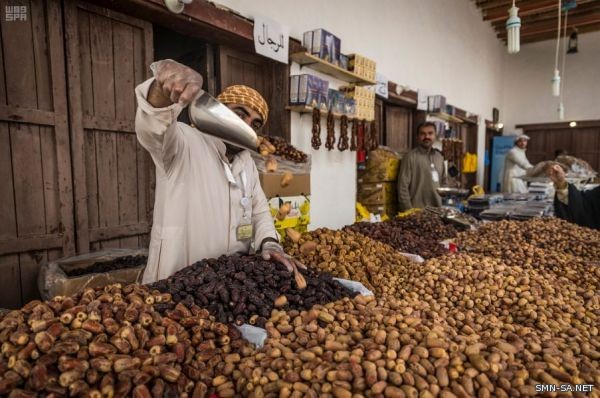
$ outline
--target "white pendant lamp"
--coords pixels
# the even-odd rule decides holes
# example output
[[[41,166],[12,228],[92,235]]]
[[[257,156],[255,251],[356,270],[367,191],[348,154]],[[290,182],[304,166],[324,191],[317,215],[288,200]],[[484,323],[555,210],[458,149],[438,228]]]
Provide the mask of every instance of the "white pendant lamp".
[[[515,0],[513,0],[513,4],[509,11],[509,17],[506,22],[507,36],[507,45],[509,54],[517,54],[520,50],[520,35],[521,19],[517,16],[519,8],[515,7]]]
[[[558,68],[559,54],[559,50],[561,34],[561,15],[562,13],[561,0],[558,0],[558,20],[557,37],[556,48],[555,63],[554,74],[552,80],[552,92],[553,96],[558,97],[560,96],[560,73]]]
[[[557,110],[558,114],[558,118],[560,121],[564,120],[564,106],[562,102],[560,102]]]

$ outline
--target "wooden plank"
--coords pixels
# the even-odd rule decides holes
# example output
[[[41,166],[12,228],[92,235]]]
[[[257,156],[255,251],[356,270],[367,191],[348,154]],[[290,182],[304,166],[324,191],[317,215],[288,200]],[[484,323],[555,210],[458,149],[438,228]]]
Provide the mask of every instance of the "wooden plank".
[[[547,33],[552,33],[556,34],[557,28],[557,24],[555,20],[549,20],[530,24],[521,28],[520,34],[522,38]],[[594,11],[583,15],[573,16],[569,15],[567,23],[567,30],[569,31],[574,27],[580,27],[600,23],[600,11]],[[502,30],[496,35],[500,38],[504,39],[508,36],[506,30]],[[561,29],[564,29],[564,22],[562,22]]]
[[[2,47],[3,49],[3,38],[2,40],[3,33],[3,29],[0,28],[0,79],[5,79],[4,57]],[[4,80],[0,80],[4,84],[0,84],[0,107],[7,105],[7,99],[6,86]]]
[[[98,186],[98,181],[97,156],[96,152],[97,148],[96,137],[96,132],[89,130],[85,130],[85,135],[84,139],[85,143],[84,147],[85,153],[85,181],[87,193],[87,217],[89,229],[99,227],[99,209]]]
[[[117,142],[118,178],[119,225],[126,225],[133,224],[138,222],[138,202],[137,181],[138,181],[136,137],[131,135],[117,134]],[[137,238],[125,238],[121,240],[122,247],[137,247],[138,243]]]
[[[144,29],[146,22],[140,19],[120,13],[110,10],[109,8],[101,7],[85,2],[78,2],[78,8],[84,10],[102,17],[105,19],[136,27]]]
[[[65,77],[64,38],[62,24],[62,10],[58,2],[51,1],[47,3],[49,53],[51,66],[52,93],[55,115],[55,122],[54,137],[57,165],[60,221],[59,227],[63,232],[63,243],[62,248],[59,252],[63,255],[75,255],[74,213],[71,166],[71,155],[69,137],[67,99]]]
[[[148,165],[148,152],[136,141],[136,150],[137,186],[138,210],[137,221],[150,223],[149,214],[149,207],[152,207],[149,203],[149,176],[150,168],[154,166],[151,161]],[[137,29],[133,31],[133,64],[134,80],[135,84],[142,82],[146,79],[147,64],[145,42],[145,36],[143,31]],[[138,237],[138,247],[146,247],[144,240]]]
[[[149,233],[151,226],[147,223],[137,223],[139,224],[117,226],[92,229],[90,231],[90,238],[92,242],[104,241],[121,237],[126,237],[140,235]]]
[[[15,124],[9,124],[11,144],[15,199],[18,236],[39,235],[45,233],[44,197],[40,146],[39,127]]]
[[[37,278],[41,264],[47,261],[47,257],[45,251],[35,251],[33,252],[28,252],[19,254],[21,289],[21,300],[23,304],[40,298],[37,282]]]
[[[22,123],[53,126],[55,123],[55,116],[54,112],[29,108],[25,108],[14,106],[8,106],[0,105],[0,121],[12,121]]]
[[[39,129],[41,152],[41,156],[44,204],[45,222],[45,232],[51,234],[59,232],[61,216],[60,211],[60,202],[59,195],[58,174],[56,144],[54,137],[55,134],[54,129],[47,127],[40,127]]]
[[[80,73],[80,85],[81,105],[84,121],[84,129],[92,129],[94,127],[86,126],[85,119],[94,115],[94,105],[93,88],[91,47],[90,36],[90,17],[89,13],[83,10],[77,10],[78,26],[78,34],[79,46],[78,50]]]
[[[104,17],[94,15],[90,15],[90,44],[92,64],[92,73],[94,108],[94,116],[113,118],[115,117],[115,95],[114,72],[113,42],[111,21]]]
[[[13,23],[1,23],[0,26],[2,32],[3,56],[5,60],[9,60],[4,64],[5,73],[3,82],[6,86],[7,104],[27,108],[37,109],[36,88],[35,79],[31,79],[35,74],[35,62],[32,47],[32,20]]]
[[[30,13],[32,21],[33,50],[35,63],[34,62],[37,100],[37,108],[44,110],[53,110],[52,84],[48,46],[48,37],[46,27],[46,20],[44,10],[44,2],[38,1],[33,1],[29,3],[30,5]],[[54,83],[60,85],[60,81]]]
[[[99,227],[105,227],[118,225],[119,221],[119,212],[117,171],[118,169],[116,146],[116,134],[105,132],[95,132],[96,142],[96,163],[98,178],[98,195]]]
[[[85,161],[85,135],[82,123],[82,107],[80,61],[80,46],[78,38],[78,19],[77,11],[74,1],[64,3],[66,57],[67,65],[66,70],[69,77],[68,91],[72,156],[73,168],[73,179],[76,234],[77,239],[76,246],[78,253],[86,253],[90,251],[88,221],[86,172]]]
[[[13,172],[9,127],[7,123],[0,122],[0,181],[4,182],[0,186],[0,217],[0,239],[12,238],[16,238],[17,234],[17,228],[14,195]]]
[[[22,238],[4,239],[0,241],[0,255],[14,254],[31,251],[37,251],[47,249],[62,248],[63,234],[59,233],[53,234],[44,234]]]
[[[108,131],[118,131],[124,133],[131,134],[135,134],[135,124],[133,118],[135,116],[135,110],[132,110],[130,114],[132,118],[131,120],[115,119],[110,119],[106,117],[88,116],[83,116],[83,125],[85,129],[93,130]]]
[[[19,263],[19,259],[17,255],[11,255],[7,256],[0,256],[0,274],[3,276],[0,279],[0,290],[3,294],[0,294],[0,308],[16,309],[22,306],[21,295],[21,285]]]

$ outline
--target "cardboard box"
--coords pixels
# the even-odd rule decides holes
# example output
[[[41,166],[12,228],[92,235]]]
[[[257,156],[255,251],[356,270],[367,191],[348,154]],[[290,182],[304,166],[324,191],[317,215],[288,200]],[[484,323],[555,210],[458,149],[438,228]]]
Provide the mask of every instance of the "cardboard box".
[[[283,177],[283,173],[267,173],[259,172],[259,179],[263,190],[267,198],[291,196],[310,195],[310,174],[295,174],[289,185],[285,187],[281,187],[281,178]]]
[[[295,105],[304,105],[316,107],[327,106],[328,90],[329,82],[316,76],[307,74],[298,75],[298,95],[295,103],[291,103],[294,98],[292,95],[292,90],[290,90],[290,104]]]
[[[375,150],[374,150],[369,153],[369,158],[366,165],[366,170],[358,170],[357,180],[359,184],[365,183],[396,182],[398,174],[401,157],[401,155],[389,149],[381,147]]]
[[[85,269],[96,263],[101,263],[128,256],[147,256],[149,252],[145,249],[105,249],[105,250],[57,260],[42,265],[38,277],[38,287],[41,297],[46,300],[56,296],[70,296],[81,292],[87,287],[97,288],[116,283],[127,284],[139,282],[145,268],[145,264],[139,266],[121,269],[100,273],[91,273],[79,276],[70,277],[65,273],[75,269]]]
[[[383,205],[389,203],[397,203],[397,191],[396,182],[381,182],[379,183],[364,183],[358,184],[357,195],[357,201],[363,204],[374,205]]]
[[[303,46],[312,54],[317,56],[322,59],[335,65],[339,65],[340,59],[341,41],[338,37],[323,29],[316,29],[316,30],[305,32],[303,36]]]

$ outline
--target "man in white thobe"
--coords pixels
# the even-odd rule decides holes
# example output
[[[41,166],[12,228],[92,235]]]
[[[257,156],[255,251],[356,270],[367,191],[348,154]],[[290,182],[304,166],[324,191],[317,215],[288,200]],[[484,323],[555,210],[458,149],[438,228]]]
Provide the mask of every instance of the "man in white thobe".
[[[534,166],[528,161],[526,154],[527,145],[530,137],[526,135],[521,135],[516,137],[515,141],[515,145],[507,154],[505,160],[502,186],[503,192],[514,193],[528,193],[526,182],[519,177],[525,176],[527,170]]]
[[[280,262],[291,271],[294,265],[304,267],[284,253],[278,242],[278,237],[266,198],[260,185],[257,169],[248,151],[231,146],[216,138],[202,133],[193,127],[177,121],[179,114],[198,94],[202,86],[202,76],[192,69],[171,60],[165,60],[156,64],[155,76],[135,88],[138,104],[135,125],[138,140],[150,154],[156,166],[156,182],[154,214],[148,261],[142,282],[149,283],[169,277],[177,271],[200,260],[225,255],[250,253],[252,241],[256,250],[261,252],[264,258]],[[259,93],[247,86],[231,86],[218,97],[224,103],[255,130],[260,130],[268,115],[267,104]]]

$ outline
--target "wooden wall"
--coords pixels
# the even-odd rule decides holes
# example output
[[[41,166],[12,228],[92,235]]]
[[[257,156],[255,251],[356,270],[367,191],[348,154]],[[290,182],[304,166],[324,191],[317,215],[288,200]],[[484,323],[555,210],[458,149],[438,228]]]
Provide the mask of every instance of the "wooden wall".
[[[568,154],[582,159],[588,162],[596,171],[600,170],[600,121],[580,122],[577,127],[571,128],[566,123],[552,124],[526,125],[521,126],[524,132],[531,137],[528,146],[527,155],[530,162],[534,164],[541,161],[554,159],[555,150],[561,149],[566,150]]]
[[[148,155],[138,144],[134,132],[135,99],[133,87],[148,77],[147,66],[152,59],[152,27],[149,23],[75,1],[33,0],[25,3],[28,11],[27,21],[0,21],[0,136],[0,233],[0,308],[15,308],[38,296],[37,277],[40,264],[62,257],[108,247],[138,247],[147,245],[153,201],[154,168]]]
[[[0,307],[16,307],[24,301],[37,296],[37,271],[41,263],[74,253],[75,249],[72,210],[72,185],[69,149],[64,57],[61,26],[61,11],[59,1],[36,1],[24,2],[28,10],[27,21],[7,22],[4,17],[0,22],[1,34],[0,71],[0,178],[4,182],[0,186],[0,274]]]

